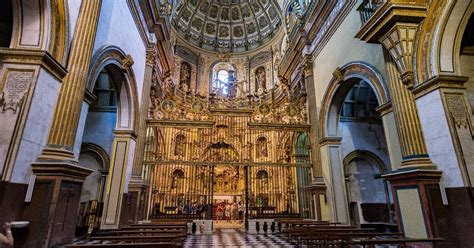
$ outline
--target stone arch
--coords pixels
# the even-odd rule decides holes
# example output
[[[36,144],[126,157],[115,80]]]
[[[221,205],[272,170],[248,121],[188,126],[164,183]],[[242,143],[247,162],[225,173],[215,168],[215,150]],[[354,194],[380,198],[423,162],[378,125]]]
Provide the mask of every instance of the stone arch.
[[[343,169],[347,200],[350,220],[353,225],[359,225],[365,223],[393,222],[392,215],[392,209],[388,187],[387,183],[379,176],[369,173],[377,170],[381,174],[387,173],[386,167],[382,159],[372,152],[365,150],[354,150],[345,156],[343,160]],[[355,173],[350,171],[355,169]]]
[[[461,41],[469,19],[474,11],[474,4],[470,1],[456,1],[449,2],[444,6],[434,6],[444,11],[436,16],[436,20],[425,23],[422,28],[418,44],[427,43],[427,48],[420,48],[417,54],[418,82],[423,82],[434,76],[441,74],[453,74],[458,75],[461,73],[460,66],[460,60],[459,55],[461,47]],[[429,32],[433,32],[432,35],[426,37],[422,35]]]
[[[333,72],[333,76],[323,97],[320,113],[319,133],[321,138],[323,139],[327,137],[337,137],[339,133],[338,134],[339,113],[346,94],[358,80],[363,80],[368,83],[376,95],[379,105],[379,106],[389,102],[389,96],[387,87],[380,73],[372,66],[364,62],[355,61],[338,68]]]
[[[93,143],[86,142],[81,145],[81,154],[86,153],[91,153],[97,156],[100,160],[102,165],[102,169],[108,171],[108,169],[110,165],[110,159],[108,154],[102,147],[98,145]]]
[[[93,92],[94,87],[100,72],[105,69],[119,85],[114,85],[117,90],[117,119],[116,130],[127,130],[136,132],[136,129],[138,125],[138,98],[137,87],[134,73],[131,67],[133,60],[130,55],[126,55],[121,49],[115,46],[110,46],[100,49],[94,56],[91,65],[86,87],[86,94]]]
[[[69,44],[69,19],[68,0],[63,0],[51,1],[42,0],[38,1],[31,1],[27,4],[21,4],[20,1],[13,1],[13,25],[12,40],[10,44],[10,48],[34,48],[48,51],[57,61],[64,65],[66,62]]]
[[[365,150],[355,150],[347,154],[343,160],[344,173],[348,172],[347,171],[347,168],[354,159],[360,158],[368,160],[374,163],[378,168],[383,175],[387,172],[386,166],[382,159],[378,156],[372,152]]]

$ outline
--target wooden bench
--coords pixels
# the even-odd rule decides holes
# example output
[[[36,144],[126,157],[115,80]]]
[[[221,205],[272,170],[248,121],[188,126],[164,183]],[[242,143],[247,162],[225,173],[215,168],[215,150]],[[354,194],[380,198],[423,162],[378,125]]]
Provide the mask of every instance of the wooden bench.
[[[95,236],[90,238],[90,240],[108,241],[112,243],[119,243],[117,242],[126,243],[134,243],[157,242],[171,242],[182,243],[186,237],[186,235],[164,234],[156,234],[152,235],[133,235],[111,236]]]
[[[93,248],[98,247],[119,248],[134,248],[159,247],[180,247],[183,245],[172,242],[154,242],[152,243],[131,243],[111,244],[102,244],[104,243],[96,244],[76,244],[66,245],[65,248]]]
[[[186,235],[188,230],[184,229],[180,230],[170,229],[145,229],[147,230],[139,229],[131,229],[129,230],[123,230],[111,231],[106,235],[112,235],[117,236],[124,235],[143,234],[182,234]]]

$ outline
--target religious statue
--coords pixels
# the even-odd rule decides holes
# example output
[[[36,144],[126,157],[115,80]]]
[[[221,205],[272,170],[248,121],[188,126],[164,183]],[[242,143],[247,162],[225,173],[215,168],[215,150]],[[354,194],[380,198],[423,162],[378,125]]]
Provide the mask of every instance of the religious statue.
[[[266,71],[264,67],[263,66],[258,68],[257,69],[255,73],[256,81],[256,90],[263,89],[261,90],[266,91]]]
[[[191,67],[188,63],[184,62],[182,64],[181,62],[180,77],[180,87],[182,87],[184,91],[188,91],[191,87]]]
[[[261,137],[257,139],[256,150],[257,148],[257,158],[265,157],[269,157],[268,156],[267,139],[265,137]]]

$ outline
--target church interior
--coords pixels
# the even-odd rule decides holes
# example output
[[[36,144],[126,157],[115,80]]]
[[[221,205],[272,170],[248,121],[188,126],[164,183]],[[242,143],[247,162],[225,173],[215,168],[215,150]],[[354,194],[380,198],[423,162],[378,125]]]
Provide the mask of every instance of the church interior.
[[[474,203],[474,1],[468,0],[125,0],[2,0],[0,9],[0,247],[254,247],[474,247]]]

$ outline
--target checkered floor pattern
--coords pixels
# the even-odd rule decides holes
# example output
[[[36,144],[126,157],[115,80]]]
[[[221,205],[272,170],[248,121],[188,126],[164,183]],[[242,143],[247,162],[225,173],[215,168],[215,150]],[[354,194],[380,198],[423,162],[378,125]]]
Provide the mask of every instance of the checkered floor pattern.
[[[197,234],[188,236],[184,243],[184,247],[294,247],[280,237],[276,235],[270,234],[247,234],[244,230],[240,229],[215,229],[212,235]]]

